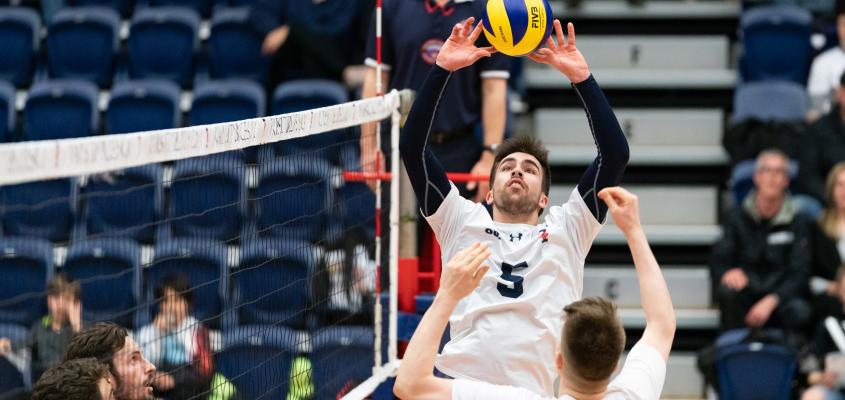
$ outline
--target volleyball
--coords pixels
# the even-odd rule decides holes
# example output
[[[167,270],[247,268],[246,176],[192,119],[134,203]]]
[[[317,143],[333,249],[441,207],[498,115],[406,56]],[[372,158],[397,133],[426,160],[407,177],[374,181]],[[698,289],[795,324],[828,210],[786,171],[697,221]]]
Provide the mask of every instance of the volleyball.
[[[510,56],[523,56],[529,54],[543,45],[551,33],[553,25],[553,15],[548,0],[488,0],[482,20],[484,33],[488,41],[500,52]]]

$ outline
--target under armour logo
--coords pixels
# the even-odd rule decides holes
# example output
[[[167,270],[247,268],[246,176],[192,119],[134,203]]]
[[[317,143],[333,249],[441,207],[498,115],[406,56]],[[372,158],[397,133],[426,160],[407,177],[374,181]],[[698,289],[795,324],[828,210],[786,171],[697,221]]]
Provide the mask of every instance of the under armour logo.
[[[509,234],[510,238],[510,242],[513,242],[516,237],[516,240],[521,240],[523,235],[520,232],[519,234],[515,236],[516,235],[512,234],[513,233]]]

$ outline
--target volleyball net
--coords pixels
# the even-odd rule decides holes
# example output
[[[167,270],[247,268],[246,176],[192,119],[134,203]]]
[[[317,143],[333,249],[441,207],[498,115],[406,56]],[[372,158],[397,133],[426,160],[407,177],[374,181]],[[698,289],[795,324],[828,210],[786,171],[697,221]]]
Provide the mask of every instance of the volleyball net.
[[[275,116],[165,130],[0,145],[0,216],[3,225],[0,240],[0,337],[25,344],[28,328],[50,318],[73,319],[73,306],[48,304],[47,298],[61,293],[60,281],[80,283],[82,325],[106,320],[127,328],[148,359],[177,383],[173,386],[157,382],[157,391],[178,398],[251,399],[308,399],[365,398],[398,367],[396,344],[398,232],[398,204],[398,129],[402,111],[410,106],[410,93],[393,91],[384,96]],[[359,166],[358,149],[360,124],[391,120],[389,160],[381,160],[389,177],[389,193],[374,193],[361,180],[348,179]],[[0,361],[11,363],[33,382],[32,356],[25,345],[12,345],[14,351]]]

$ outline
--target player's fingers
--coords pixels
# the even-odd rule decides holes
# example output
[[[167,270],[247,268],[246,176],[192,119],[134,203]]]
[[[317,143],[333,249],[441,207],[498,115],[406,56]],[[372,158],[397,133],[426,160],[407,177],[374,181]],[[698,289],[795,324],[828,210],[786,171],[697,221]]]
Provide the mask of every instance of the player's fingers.
[[[490,268],[490,266],[485,264],[474,271],[473,277],[474,285],[476,285],[482,280],[486,273]]]
[[[480,20],[478,23],[472,31],[472,32],[469,37],[470,41],[474,43],[479,37],[482,31],[482,23]]]
[[[485,247],[484,251],[474,255],[473,259],[468,263],[468,267],[473,271],[477,269],[490,255],[490,250]]]
[[[557,42],[558,46],[565,46],[567,42],[565,40],[560,21],[557,19],[555,19],[554,22],[555,36],[556,34]]]
[[[576,41],[574,24],[571,22],[567,23],[568,39],[567,46],[574,48],[576,47]]]
[[[546,41],[547,50],[548,49],[556,49],[558,45],[555,41],[551,36],[549,36]]]
[[[598,194],[599,198],[603,200],[611,211],[617,210],[620,206],[614,197],[612,191],[609,191],[607,187]]]
[[[479,49],[484,50],[490,53],[492,55],[499,51],[493,46],[486,46],[488,47],[483,47]]]
[[[533,61],[540,63],[544,63],[546,59],[545,57],[538,52],[533,52],[528,55],[528,58]]]
[[[464,21],[462,29],[462,36],[465,37],[469,37],[471,33],[472,29],[472,25],[473,25],[475,21],[475,17],[469,17]]]

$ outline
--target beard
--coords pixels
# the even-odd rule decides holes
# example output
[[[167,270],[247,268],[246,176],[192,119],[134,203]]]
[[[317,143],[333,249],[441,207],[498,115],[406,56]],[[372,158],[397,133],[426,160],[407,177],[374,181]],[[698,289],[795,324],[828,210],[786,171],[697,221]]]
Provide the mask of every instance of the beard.
[[[535,196],[528,194],[520,196],[514,196],[507,193],[500,193],[500,196],[494,196],[494,206],[500,211],[506,214],[513,215],[517,215],[536,214],[539,209],[539,201],[540,195],[539,193]]]

